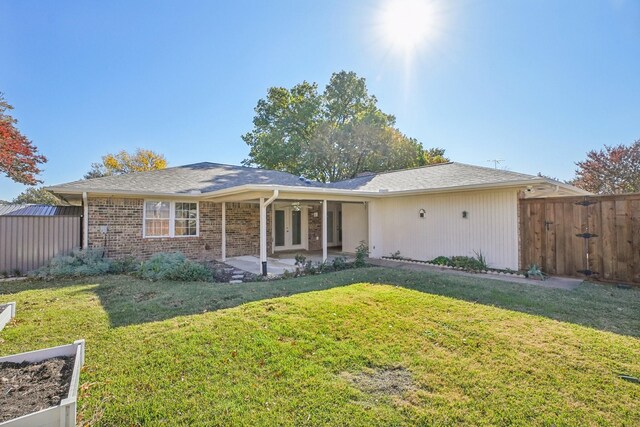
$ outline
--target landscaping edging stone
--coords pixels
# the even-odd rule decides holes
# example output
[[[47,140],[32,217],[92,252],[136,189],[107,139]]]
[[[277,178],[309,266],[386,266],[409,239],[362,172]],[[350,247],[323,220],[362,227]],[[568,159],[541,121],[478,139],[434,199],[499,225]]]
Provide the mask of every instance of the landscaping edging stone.
[[[79,382],[80,371],[84,363],[85,345],[85,341],[82,339],[71,344],[11,355],[0,358],[0,363],[6,362],[19,363],[36,363],[58,357],[74,357],[72,374],[68,392],[65,398],[62,399],[59,404],[39,411],[28,414],[0,423],[0,427],[24,427],[28,426],[49,427],[72,427],[76,425],[77,398],[77,394]]]
[[[10,302],[5,304],[0,304],[0,331],[2,331],[5,326],[11,319],[15,317],[16,313],[16,302]]]
[[[380,258],[387,260],[397,262],[410,264],[425,265],[446,269],[471,273],[483,274],[487,274],[499,276],[527,278],[524,274],[517,272],[510,272],[490,270],[469,270],[459,267],[454,267],[446,265],[437,264],[426,261],[422,261],[409,259],[402,259],[384,256]]]

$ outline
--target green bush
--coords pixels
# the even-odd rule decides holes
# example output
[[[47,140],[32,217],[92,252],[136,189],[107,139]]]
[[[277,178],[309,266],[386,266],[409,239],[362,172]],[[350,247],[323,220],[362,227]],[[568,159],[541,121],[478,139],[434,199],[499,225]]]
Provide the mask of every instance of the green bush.
[[[433,259],[434,260],[429,261],[431,264],[447,266],[451,265],[451,259],[445,256],[439,256]]]
[[[336,271],[347,269],[349,266],[345,257],[341,256],[337,256],[339,257],[334,258],[332,262],[333,269]]]
[[[111,260],[111,264],[110,266],[109,273],[116,274],[124,274],[136,272],[140,266],[140,262],[135,258],[131,256],[128,256],[123,258]]]
[[[29,276],[44,279],[66,277],[77,277],[101,275],[106,274],[110,271],[111,265],[111,261],[104,257],[104,253],[102,249],[78,249],[72,251],[70,255],[61,256],[57,256],[52,259],[48,265],[41,268],[30,273]]]
[[[366,260],[369,255],[369,248],[365,241],[361,241],[359,245],[356,248],[356,258],[354,263],[354,267],[358,268],[366,266]]]
[[[141,278],[153,281],[163,280],[182,281],[209,281],[212,277],[212,272],[205,266],[199,263],[189,260],[180,252],[172,253],[158,253],[153,255],[149,260],[142,263],[137,273]]]
[[[457,268],[461,268],[468,271],[482,271],[487,269],[486,263],[473,257],[463,256],[455,256],[450,258],[451,262],[450,265]]]

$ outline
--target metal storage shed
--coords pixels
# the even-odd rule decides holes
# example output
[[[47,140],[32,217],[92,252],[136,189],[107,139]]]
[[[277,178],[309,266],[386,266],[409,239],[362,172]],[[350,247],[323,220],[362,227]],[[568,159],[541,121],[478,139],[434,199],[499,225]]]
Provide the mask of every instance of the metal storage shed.
[[[8,275],[23,274],[47,264],[54,256],[68,253],[73,249],[81,246],[81,224],[82,208],[77,206],[21,205],[10,205],[0,205],[0,274]]]

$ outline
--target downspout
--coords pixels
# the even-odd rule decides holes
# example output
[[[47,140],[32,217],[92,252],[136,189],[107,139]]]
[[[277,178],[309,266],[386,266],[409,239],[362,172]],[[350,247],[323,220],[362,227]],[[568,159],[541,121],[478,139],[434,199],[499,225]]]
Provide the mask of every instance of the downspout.
[[[82,246],[83,250],[88,248],[88,215],[89,213],[87,192],[82,192],[83,208],[83,220],[82,229],[83,233]]]
[[[271,204],[279,195],[279,190],[277,189],[275,189],[271,198],[270,198],[266,201],[265,202],[265,208]]]

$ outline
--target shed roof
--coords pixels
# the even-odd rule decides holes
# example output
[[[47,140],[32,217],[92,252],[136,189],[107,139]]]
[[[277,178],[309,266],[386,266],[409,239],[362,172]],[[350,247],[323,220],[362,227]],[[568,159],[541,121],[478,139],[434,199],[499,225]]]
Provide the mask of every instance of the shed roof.
[[[35,216],[40,217],[63,216],[82,216],[82,207],[78,206],[58,206],[29,204],[7,204],[5,205],[0,205],[0,216]]]

